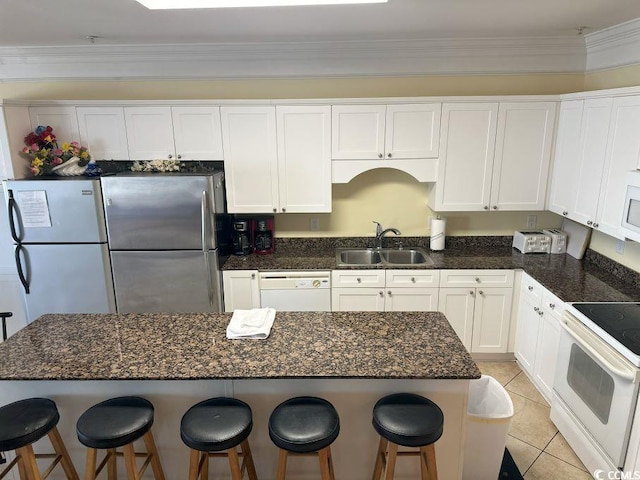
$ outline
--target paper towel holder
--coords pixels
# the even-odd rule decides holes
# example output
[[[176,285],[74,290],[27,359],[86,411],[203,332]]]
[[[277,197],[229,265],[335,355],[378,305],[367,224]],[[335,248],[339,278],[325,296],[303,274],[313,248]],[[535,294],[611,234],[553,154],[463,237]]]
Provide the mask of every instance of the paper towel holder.
[[[437,214],[436,218],[432,217],[431,221],[430,232],[430,249],[433,251],[437,251],[444,250],[445,246],[445,235],[446,219],[441,218],[441,216]]]

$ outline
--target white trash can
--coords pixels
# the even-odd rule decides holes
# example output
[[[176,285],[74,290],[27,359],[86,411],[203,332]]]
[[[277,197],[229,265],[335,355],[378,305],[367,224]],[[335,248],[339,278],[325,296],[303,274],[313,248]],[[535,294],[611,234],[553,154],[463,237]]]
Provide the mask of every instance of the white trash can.
[[[507,438],[512,418],[514,413],[513,404],[509,395],[499,382],[490,376],[482,375],[481,379],[470,381],[468,407],[466,421],[466,438],[464,451],[463,480],[497,480],[499,475]]]

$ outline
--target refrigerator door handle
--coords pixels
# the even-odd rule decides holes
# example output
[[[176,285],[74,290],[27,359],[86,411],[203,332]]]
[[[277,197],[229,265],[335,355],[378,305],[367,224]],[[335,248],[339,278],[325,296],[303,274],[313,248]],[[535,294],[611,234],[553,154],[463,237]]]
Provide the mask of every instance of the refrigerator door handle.
[[[20,243],[21,241],[17,234],[15,223],[15,218],[14,213],[18,214],[17,205],[13,195],[13,190],[9,189],[8,192],[8,213],[10,229],[12,238],[15,243]]]
[[[202,192],[201,207],[201,221],[202,243],[202,247],[205,263],[208,299],[210,307],[213,307],[214,302],[212,281],[207,240],[208,240],[207,231],[207,224],[209,216],[208,211],[207,192],[203,190]]]
[[[30,294],[30,286],[28,281],[24,273],[20,256],[20,253],[24,247],[22,244],[17,244],[15,250],[15,258],[16,266],[18,274],[21,284],[22,284],[26,294]]]

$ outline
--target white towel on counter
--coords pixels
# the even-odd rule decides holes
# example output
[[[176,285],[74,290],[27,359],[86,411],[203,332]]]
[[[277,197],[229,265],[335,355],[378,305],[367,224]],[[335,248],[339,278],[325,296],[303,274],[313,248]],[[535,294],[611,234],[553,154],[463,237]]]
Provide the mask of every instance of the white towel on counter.
[[[275,319],[276,311],[272,308],[259,308],[261,309],[241,310],[235,310],[225,332],[228,339],[241,339],[245,338],[252,339],[266,339],[269,335]]]

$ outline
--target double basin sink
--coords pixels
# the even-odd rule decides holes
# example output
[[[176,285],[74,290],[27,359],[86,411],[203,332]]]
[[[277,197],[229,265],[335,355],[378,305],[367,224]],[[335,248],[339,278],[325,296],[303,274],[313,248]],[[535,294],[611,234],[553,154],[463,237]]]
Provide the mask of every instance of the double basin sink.
[[[409,265],[422,266],[428,266],[433,265],[433,261],[429,257],[425,250],[418,248],[383,248],[379,249],[371,248],[346,248],[336,250],[336,261],[338,266],[405,266]]]

